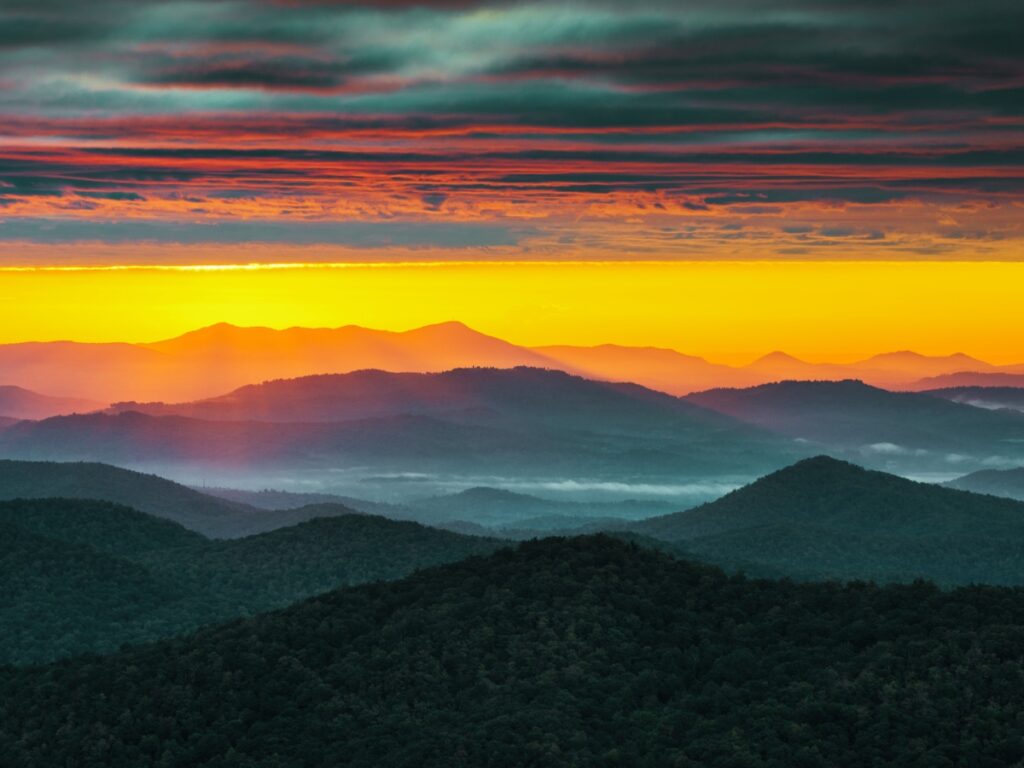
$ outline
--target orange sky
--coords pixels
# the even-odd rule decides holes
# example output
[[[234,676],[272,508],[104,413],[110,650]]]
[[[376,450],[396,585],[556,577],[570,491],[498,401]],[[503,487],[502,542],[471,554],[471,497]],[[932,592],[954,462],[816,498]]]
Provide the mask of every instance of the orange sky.
[[[963,351],[997,363],[1024,362],[1024,305],[1019,294],[1024,282],[1024,264],[1000,262],[790,262],[474,263],[204,268],[0,270],[0,342],[70,338],[83,341],[152,341],[219,321],[276,327],[357,325],[398,330],[453,318],[521,345],[617,343],[666,346],[721,362],[740,363],[777,348],[811,360],[849,360],[883,351],[908,348],[932,355]]]

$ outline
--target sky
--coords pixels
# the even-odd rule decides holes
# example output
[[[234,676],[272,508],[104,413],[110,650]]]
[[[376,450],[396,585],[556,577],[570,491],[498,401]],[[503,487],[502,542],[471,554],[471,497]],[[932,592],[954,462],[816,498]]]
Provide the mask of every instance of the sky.
[[[921,262],[916,285],[937,290],[924,316],[940,316],[941,262],[1024,261],[1024,3],[1014,0],[959,2],[908,0],[705,0],[490,2],[483,0],[200,0],[4,0],[0,5],[0,268],[244,264],[614,262],[675,261],[693,265],[673,286],[684,296],[700,262],[765,262],[780,265],[774,283],[804,264],[848,263],[843,273],[858,282],[870,261]],[[43,337],[51,320],[23,300],[22,336]],[[985,268],[957,267],[965,294],[978,295],[987,288]],[[34,279],[56,294],[67,293],[79,278],[48,270]],[[835,271],[810,270],[801,285],[826,296]],[[140,271],[135,275],[159,295],[170,272]],[[353,320],[337,307],[319,318],[335,326]],[[512,306],[495,285],[487,291],[507,312]],[[207,316],[195,312],[173,318],[179,327]],[[296,270],[293,274],[321,281],[325,270]],[[0,287],[14,285],[16,272],[0,270]],[[621,267],[623,278],[643,285],[643,274]],[[443,310],[423,296],[420,316]],[[389,290],[382,281],[375,298],[386,303]],[[389,270],[405,280],[422,272]],[[252,272],[234,270],[239,286]]]
[[[458,262],[355,264],[343,266],[289,265],[258,268],[146,268],[8,272],[0,278],[0,342],[70,338],[82,341],[155,341],[224,320],[242,326],[331,327],[349,324],[402,331],[455,318],[483,332],[523,345],[612,343],[673,348],[718,362],[743,364],[777,348],[811,361],[853,362],[878,352],[908,349],[935,355],[966,352],[995,363],[1024,363],[1022,347],[1024,264],[1007,262],[657,262]]]

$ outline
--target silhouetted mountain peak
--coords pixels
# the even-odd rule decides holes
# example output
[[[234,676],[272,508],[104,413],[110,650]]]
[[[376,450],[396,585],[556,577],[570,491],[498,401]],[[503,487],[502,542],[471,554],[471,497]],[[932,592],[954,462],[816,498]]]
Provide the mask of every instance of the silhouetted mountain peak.
[[[756,359],[751,365],[786,363],[805,365],[808,363],[794,356],[780,350],[775,350]]]
[[[427,333],[434,332],[453,333],[477,336],[487,336],[458,320],[450,320],[426,325],[413,330]]]
[[[782,476],[796,475],[815,476],[829,475],[834,477],[846,475],[853,476],[862,476],[868,473],[868,470],[849,462],[841,460],[825,454],[821,454],[801,460],[772,474]]]

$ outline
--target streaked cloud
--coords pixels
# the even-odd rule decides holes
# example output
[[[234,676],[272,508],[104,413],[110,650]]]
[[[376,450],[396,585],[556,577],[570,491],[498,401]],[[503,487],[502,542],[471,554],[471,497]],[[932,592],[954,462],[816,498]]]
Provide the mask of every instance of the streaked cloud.
[[[221,242],[318,243],[331,232],[350,245],[388,242],[449,250],[501,244],[528,258],[1009,258],[1024,254],[1024,60],[1016,31],[1024,27],[1024,5],[997,0],[955,3],[736,0],[493,2],[348,2],[307,0],[98,0],[93,2],[7,0],[0,9],[0,237],[9,242],[67,242],[70,237],[122,245],[135,230],[163,243]]]

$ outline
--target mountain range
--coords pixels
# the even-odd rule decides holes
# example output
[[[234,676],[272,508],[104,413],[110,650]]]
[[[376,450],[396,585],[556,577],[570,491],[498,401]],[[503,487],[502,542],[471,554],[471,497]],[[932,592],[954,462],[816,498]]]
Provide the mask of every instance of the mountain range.
[[[402,332],[381,331],[352,326],[337,328],[243,328],[223,323],[192,331],[176,338],[141,344],[112,343],[90,344],[67,341],[0,344],[0,382],[36,391],[106,403],[121,401],[178,401],[204,399],[267,380],[374,369],[396,372],[436,372],[463,367],[526,367],[553,368],[593,378],[615,381],[631,381],[676,395],[717,387],[744,387],[785,379],[860,379],[877,386],[902,389],[934,388],[947,385],[920,381],[935,376],[1024,376],[1024,365],[996,366],[966,355],[928,356],[908,351],[889,353],[850,363],[809,363],[777,351],[744,366],[727,366],[668,349],[606,345],[590,347],[558,345],[528,348],[477,332],[458,322],[447,322]]]
[[[679,479],[754,474],[783,466],[806,452],[795,442],[694,404],[636,385],[593,381],[554,370],[515,368],[511,369],[458,369],[432,375],[373,371],[315,376],[245,387],[226,396],[186,404],[125,404],[105,412],[14,424],[0,432],[0,452],[7,457],[29,460],[89,460],[135,467],[219,467],[236,472],[262,473],[268,468],[324,472],[341,468],[366,473],[445,473],[477,476],[618,479],[661,477]]]
[[[995,462],[1013,466],[1024,459],[1024,414],[1010,411],[991,411],[924,393],[893,392],[852,380],[831,382],[809,382],[789,381],[743,389],[719,389],[688,395],[687,401],[777,433],[831,449],[844,451],[874,466],[902,472],[925,471],[939,472],[990,465]]]
[[[322,493],[303,493],[269,490],[253,491],[219,488],[204,488],[203,493],[266,510],[273,510],[279,517],[289,510],[299,510],[328,505],[341,505],[359,512],[443,527],[458,523],[478,526],[473,530],[506,535],[508,530],[533,534],[549,530],[566,530],[581,526],[644,518],[676,511],[679,505],[664,501],[645,499],[631,499],[620,501],[575,501],[551,499],[492,487],[473,487],[454,493],[405,500],[401,503],[388,503]]]
[[[941,389],[925,390],[926,394],[965,404],[992,410],[1005,409],[1024,411],[1024,387],[1008,387],[960,386]]]

